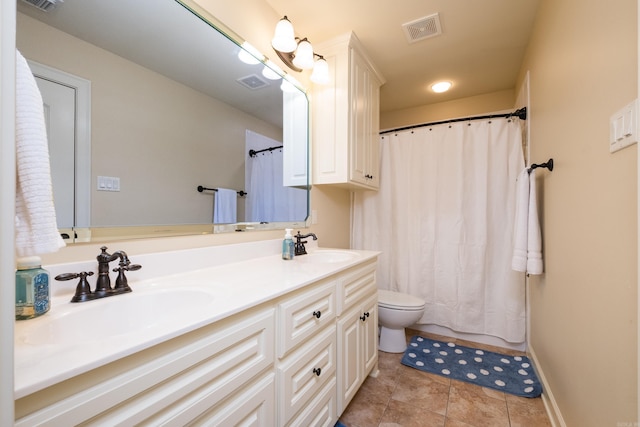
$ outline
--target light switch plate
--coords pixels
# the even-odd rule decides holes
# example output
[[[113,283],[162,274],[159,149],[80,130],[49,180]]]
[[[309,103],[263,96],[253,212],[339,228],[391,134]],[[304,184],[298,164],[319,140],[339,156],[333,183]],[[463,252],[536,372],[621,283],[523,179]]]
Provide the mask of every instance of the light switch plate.
[[[637,142],[638,138],[637,134],[638,120],[638,100],[636,99],[612,115],[610,119],[610,130],[609,145],[611,153],[618,151]]]
[[[116,177],[98,176],[97,179],[97,191],[107,191],[116,192],[120,191],[120,178]]]

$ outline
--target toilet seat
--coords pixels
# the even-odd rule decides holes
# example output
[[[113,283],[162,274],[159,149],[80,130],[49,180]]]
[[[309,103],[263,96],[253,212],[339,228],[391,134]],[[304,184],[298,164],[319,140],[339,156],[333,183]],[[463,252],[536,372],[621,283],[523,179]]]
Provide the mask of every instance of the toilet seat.
[[[385,308],[408,311],[417,311],[424,310],[425,306],[425,301],[417,297],[407,294],[385,290],[378,290],[378,305]]]

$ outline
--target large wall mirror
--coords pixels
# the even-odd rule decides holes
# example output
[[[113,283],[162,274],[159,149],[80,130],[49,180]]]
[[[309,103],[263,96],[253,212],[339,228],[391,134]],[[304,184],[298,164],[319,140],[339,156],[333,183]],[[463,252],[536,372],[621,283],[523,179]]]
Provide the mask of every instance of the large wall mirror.
[[[128,238],[304,226],[309,211],[308,158],[308,100],[304,91],[261,62],[241,61],[239,41],[222,32],[200,13],[175,0],[66,0],[51,11],[45,12],[18,0],[17,47],[29,61],[43,93],[50,146],[56,206],[60,230],[72,241],[95,241]]]

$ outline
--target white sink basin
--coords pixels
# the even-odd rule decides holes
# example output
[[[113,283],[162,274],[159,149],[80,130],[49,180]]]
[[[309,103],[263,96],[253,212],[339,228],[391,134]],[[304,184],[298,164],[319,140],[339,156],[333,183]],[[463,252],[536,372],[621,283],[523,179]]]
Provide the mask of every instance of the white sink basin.
[[[344,250],[316,250],[305,255],[301,255],[294,258],[294,260],[300,260],[301,262],[318,263],[336,263],[349,261],[354,259],[359,256],[357,253]]]
[[[38,345],[64,345],[68,343],[92,342],[130,335],[146,335],[152,331],[156,331],[177,323],[197,319],[207,314],[207,308],[216,299],[212,294],[202,290],[190,288],[173,288],[171,289],[156,289],[149,291],[134,292],[81,303],[70,303],[37,319],[30,320],[26,327],[20,330],[17,339],[25,344]]]

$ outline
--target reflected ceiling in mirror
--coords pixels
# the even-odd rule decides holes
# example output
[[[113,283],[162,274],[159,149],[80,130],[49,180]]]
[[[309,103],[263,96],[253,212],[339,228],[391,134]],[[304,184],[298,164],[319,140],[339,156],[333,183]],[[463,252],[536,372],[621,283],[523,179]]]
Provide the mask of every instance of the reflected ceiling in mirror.
[[[51,12],[44,12],[18,1],[18,47],[27,59],[91,81],[91,133],[90,166],[89,224],[71,224],[90,227],[95,236],[130,238],[128,230],[143,237],[211,231],[216,191],[197,192],[197,187],[226,188],[250,193],[237,199],[235,221],[224,220],[218,231],[258,228],[281,228],[293,221],[303,226],[308,212],[308,184],[306,180],[308,135],[308,102],[303,91],[296,89],[295,95],[282,94],[281,79],[269,80],[262,72],[264,64],[249,65],[238,60],[239,45],[195,13],[176,1],[67,0]],[[249,190],[251,165],[247,147],[247,136],[250,131],[284,146],[283,163],[290,162],[289,173],[295,172],[297,180],[288,186],[299,193],[296,201],[278,200],[267,219],[249,215],[245,206],[254,194]],[[120,191],[99,191],[98,177],[119,178]],[[283,99],[291,101],[294,111],[283,115]],[[274,182],[287,182],[287,172],[278,171]],[[291,215],[291,203],[302,205]],[[304,181],[300,180],[300,165],[304,166]],[[74,188],[64,188],[60,191],[71,192]]]

